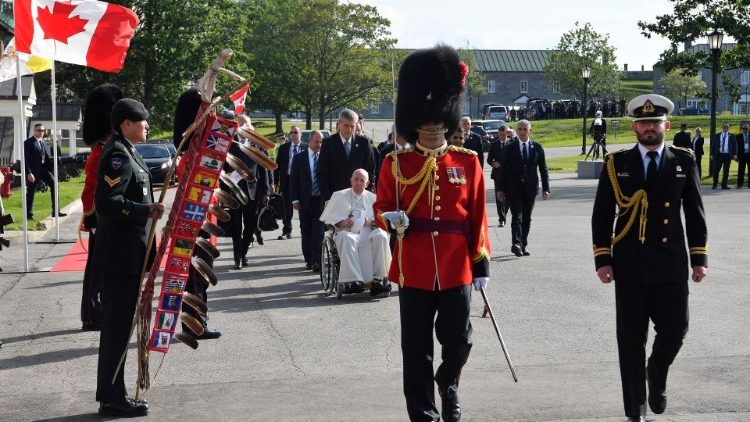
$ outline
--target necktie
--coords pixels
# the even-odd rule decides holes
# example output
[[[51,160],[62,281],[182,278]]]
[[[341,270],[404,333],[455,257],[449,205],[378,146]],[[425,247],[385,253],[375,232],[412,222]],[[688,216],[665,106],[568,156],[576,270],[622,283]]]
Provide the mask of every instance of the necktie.
[[[726,134],[722,134],[722,140],[721,149],[721,153],[725,153],[727,152],[726,147]]]
[[[319,187],[317,182],[318,160],[318,153],[313,154],[313,173],[311,178],[312,182],[312,196],[319,196],[320,192]]]
[[[41,151],[42,155],[42,164],[44,164],[46,160],[47,154],[47,152],[43,140],[39,140],[39,147]]]
[[[526,165],[528,158],[527,146],[526,143],[523,143],[522,146],[522,159],[524,166]]]
[[[349,140],[348,140],[344,142],[344,146],[347,158],[349,157],[351,149],[351,144]]]
[[[647,154],[650,160],[647,169],[646,182],[648,187],[652,186],[654,181],[655,181],[658,170],[656,161],[658,157],[658,152],[654,151],[649,151]]]

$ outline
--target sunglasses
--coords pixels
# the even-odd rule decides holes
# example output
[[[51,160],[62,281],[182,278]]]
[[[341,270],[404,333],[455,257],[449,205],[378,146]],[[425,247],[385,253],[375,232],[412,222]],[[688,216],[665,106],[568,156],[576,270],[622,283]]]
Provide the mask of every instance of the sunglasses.
[[[297,134],[301,132],[297,131],[291,131],[288,133],[293,134]]]

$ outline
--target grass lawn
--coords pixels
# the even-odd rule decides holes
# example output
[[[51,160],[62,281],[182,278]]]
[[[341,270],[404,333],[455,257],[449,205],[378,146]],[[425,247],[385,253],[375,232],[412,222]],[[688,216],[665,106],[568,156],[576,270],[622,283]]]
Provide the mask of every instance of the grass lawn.
[[[12,189],[12,197],[2,199],[5,210],[5,214],[10,213],[14,219],[14,223],[4,227],[7,230],[22,230],[22,192],[20,188]],[[69,181],[59,183],[59,205],[61,209],[80,197],[83,188],[84,174],[76,178],[71,177]],[[34,202],[34,220],[29,220],[29,230],[36,230],[36,221],[39,221],[50,216],[52,208],[51,203],[51,197],[49,190],[45,192],[36,192]]]
[[[619,98],[631,99],[639,95],[644,94],[653,93],[653,80],[626,80],[621,80],[621,87],[619,93]]]
[[[548,168],[550,172],[559,173],[573,173],[577,172],[577,162],[584,158],[580,155],[575,155],[566,157],[552,158],[547,160]],[[702,169],[702,177],[701,181],[703,185],[712,185],[713,179],[708,173],[709,161],[708,156],[704,155],[701,165]],[[731,162],[728,183],[728,187],[735,187],[737,183],[737,170],[738,164],[735,160]],[[719,179],[719,187],[721,183],[721,173]]]

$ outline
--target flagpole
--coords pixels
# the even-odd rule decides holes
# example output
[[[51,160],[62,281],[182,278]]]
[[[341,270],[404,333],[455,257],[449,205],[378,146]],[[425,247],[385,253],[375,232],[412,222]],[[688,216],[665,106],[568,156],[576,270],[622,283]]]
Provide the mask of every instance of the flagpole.
[[[16,77],[17,85],[17,93],[19,109],[19,118],[17,122],[17,133],[18,139],[17,143],[20,149],[20,161],[22,207],[22,214],[24,245],[24,272],[29,272],[29,249],[28,226],[28,211],[26,197],[27,186],[26,181],[26,166],[24,146],[24,131],[25,125],[24,121],[25,116],[22,95],[22,85],[20,59],[16,53],[16,67],[17,73]]]
[[[56,236],[55,241],[60,242],[60,235],[59,214],[60,210],[59,205],[59,189],[57,143],[57,124],[56,99],[55,60],[52,60],[51,65],[51,92],[52,114],[52,132],[53,166],[54,178],[53,182],[55,193],[53,200],[53,213],[55,220]]]

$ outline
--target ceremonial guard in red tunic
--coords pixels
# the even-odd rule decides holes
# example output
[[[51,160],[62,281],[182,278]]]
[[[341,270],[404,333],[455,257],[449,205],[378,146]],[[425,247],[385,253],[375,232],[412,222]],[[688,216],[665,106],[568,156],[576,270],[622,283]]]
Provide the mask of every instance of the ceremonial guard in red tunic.
[[[94,196],[97,184],[97,174],[100,158],[104,145],[109,139],[112,133],[110,117],[113,104],[123,97],[122,91],[115,85],[106,83],[95,87],[88,95],[84,106],[82,127],[83,141],[92,148],[85,165],[85,180],[81,198],[83,209],[83,214],[80,224],[80,231],[89,233],[88,240],[88,255],[84,275],[81,308],[82,331],[100,330],[101,321],[101,282],[96,274],[94,254],[97,220]]]
[[[458,421],[461,414],[457,393],[461,371],[469,356],[472,328],[469,318],[472,282],[477,289],[488,281],[489,251],[484,178],[475,152],[446,144],[444,135],[458,129],[460,99],[468,69],[453,48],[440,46],[432,49],[417,51],[406,58],[400,70],[396,116],[396,132],[415,147],[389,154],[383,161],[374,209],[378,225],[397,237],[388,279],[399,285],[404,390],[409,418],[413,421],[438,421],[441,416],[435,404],[434,387],[436,381],[442,403],[442,418],[447,421]],[[442,348],[442,362],[433,375],[433,326]]]
[[[665,132],[670,128],[667,117],[673,109],[673,103],[661,95],[648,94],[635,97],[628,105],[638,143],[635,147],[607,155],[597,191],[592,215],[593,249],[598,276],[604,284],[615,280],[616,321],[620,368],[625,413],[629,421],[646,421],[646,381],[648,385],[648,403],[653,412],[659,414],[666,409],[666,384],[668,370],[679,351],[688,328],[688,270],[691,265],[693,281],[699,282],[706,276],[707,254],[707,229],[696,162],[690,149],[664,145]],[[651,354],[646,364],[645,347],[648,335],[649,321],[653,322],[656,333]],[[681,216],[681,209],[684,213],[684,230]]]

